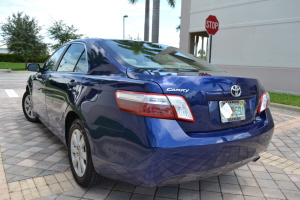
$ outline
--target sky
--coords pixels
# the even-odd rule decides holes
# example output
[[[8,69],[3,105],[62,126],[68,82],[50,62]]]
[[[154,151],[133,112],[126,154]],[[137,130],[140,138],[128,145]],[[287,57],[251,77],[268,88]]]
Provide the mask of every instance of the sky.
[[[128,0],[109,0],[105,1],[101,0],[96,1],[92,0],[77,1],[71,0],[0,0],[0,24],[6,22],[7,17],[11,16],[12,13],[23,12],[31,17],[35,17],[42,29],[41,34],[44,38],[44,42],[49,43],[54,42],[49,37],[47,30],[51,25],[54,20],[62,20],[68,25],[73,25],[78,29],[77,33],[84,34],[84,37],[90,37],[119,39],[123,39],[123,16],[128,14],[128,18],[125,19],[125,37],[129,35],[134,38],[140,37],[143,41],[144,35],[144,26],[145,4],[145,0],[140,0],[134,5],[128,3]],[[177,47],[179,46],[179,32],[176,31],[176,27],[180,24],[181,4],[181,0],[177,0],[175,8],[172,8],[168,5],[166,0],[161,0],[160,11],[160,28],[159,43]],[[150,41],[151,39],[152,11],[152,1],[150,1]]]

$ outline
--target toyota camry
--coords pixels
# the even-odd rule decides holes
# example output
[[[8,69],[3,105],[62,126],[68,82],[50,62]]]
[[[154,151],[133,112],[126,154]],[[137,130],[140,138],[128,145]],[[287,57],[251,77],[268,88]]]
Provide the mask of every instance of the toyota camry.
[[[42,66],[38,64],[29,64],[27,70],[37,72],[29,77],[22,103],[25,116],[30,122],[41,122],[59,138],[67,146],[71,169],[76,182],[85,188],[101,183],[106,177],[145,187],[174,184],[198,180],[228,172],[258,159],[260,154],[266,151],[273,133],[274,125],[269,108],[270,98],[268,93],[257,79],[231,75],[204,61],[175,47],[141,41],[119,40],[89,38],[72,41],[58,48]]]

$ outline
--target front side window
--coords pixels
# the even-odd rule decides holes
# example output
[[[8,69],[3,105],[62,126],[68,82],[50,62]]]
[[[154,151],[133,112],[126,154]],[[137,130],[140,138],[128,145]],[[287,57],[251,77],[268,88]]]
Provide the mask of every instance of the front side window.
[[[83,44],[75,43],[77,44],[72,44],[68,49],[64,55],[57,69],[57,71],[61,71],[72,72],[74,69],[78,61],[85,49],[85,48]]]
[[[54,71],[55,67],[57,64],[61,55],[64,51],[66,47],[67,46],[64,46],[62,47],[55,52],[48,60],[45,64],[44,67],[44,71]]]

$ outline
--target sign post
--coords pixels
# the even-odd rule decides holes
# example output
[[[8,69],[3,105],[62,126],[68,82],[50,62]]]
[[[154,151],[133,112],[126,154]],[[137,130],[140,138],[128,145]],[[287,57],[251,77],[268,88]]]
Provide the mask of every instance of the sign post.
[[[207,19],[206,18],[205,26],[206,30],[210,37],[210,41],[209,58],[209,63],[211,63],[211,57],[212,41],[212,35],[215,35],[219,28],[219,22],[217,18],[215,17],[217,16],[209,15]]]

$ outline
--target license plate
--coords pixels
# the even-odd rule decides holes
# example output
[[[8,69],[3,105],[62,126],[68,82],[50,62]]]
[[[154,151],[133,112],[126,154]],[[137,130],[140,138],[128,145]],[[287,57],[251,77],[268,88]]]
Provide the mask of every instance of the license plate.
[[[243,120],[245,119],[245,117],[244,100],[233,100],[231,101],[221,101],[219,102],[219,106],[221,117],[221,122],[224,123]]]

